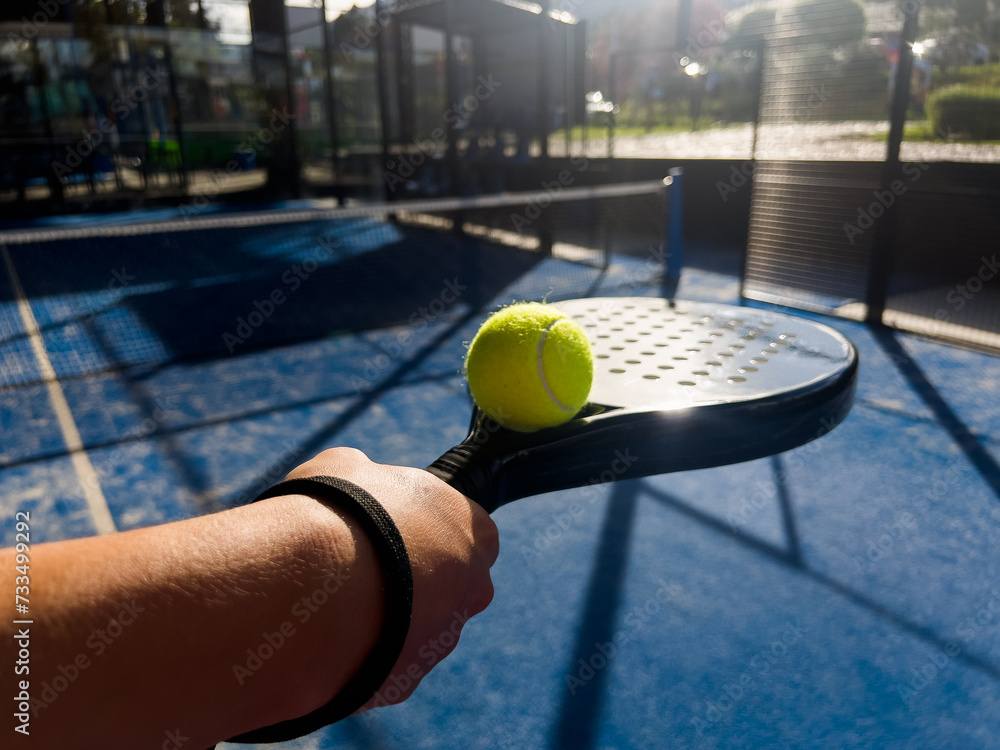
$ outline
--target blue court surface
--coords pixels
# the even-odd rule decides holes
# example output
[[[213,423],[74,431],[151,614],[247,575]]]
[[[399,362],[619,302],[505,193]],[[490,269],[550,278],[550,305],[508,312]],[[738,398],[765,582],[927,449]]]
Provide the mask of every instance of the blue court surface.
[[[854,411],[838,429],[814,443],[765,460],[528,498],[498,510],[502,553],[494,569],[495,603],[466,626],[456,652],[427,676],[410,702],[349,720],[286,746],[290,748],[574,748],[999,748],[1000,725],[1000,359],[842,320],[805,314],[842,331],[861,351],[860,382]],[[14,511],[29,509],[40,540],[56,540],[177,520],[244,502],[325,447],[357,446],[377,462],[424,466],[464,437],[471,407],[461,373],[465,347],[488,312],[512,300],[661,295],[658,264],[638,255],[615,255],[611,266],[440,236],[432,241],[359,220],[196,233],[180,231],[89,241],[5,245],[0,277],[0,495],[5,543],[12,541]],[[676,297],[738,304],[738,282],[720,253],[694,247]]]

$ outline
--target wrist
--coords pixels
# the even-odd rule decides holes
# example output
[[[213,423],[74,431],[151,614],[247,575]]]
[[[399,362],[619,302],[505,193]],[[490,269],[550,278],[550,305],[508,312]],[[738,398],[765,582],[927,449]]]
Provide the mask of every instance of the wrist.
[[[278,497],[314,497],[330,507],[335,519],[331,528],[337,530],[326,537],[338,539],[332,559],[340,563],[334,574],[322,576],[320,588],[307,594],[303,601],[308,611],[299,612],[304,624],[334,597],[338,605],[325,637],[336,645],[333,650],[332,677],[325,688],[308,678],[315,673],[315,666],[306,674],[300,694],[306,698],[306,706],[316,706],[302,715],[233,737],[234,742],[271,742],[295,738],[342,719],[362,708],[389,675],[404,647],[412,614],[413,583],[411,566],[404,542],[392,518],[377,500],[361,487],[343,479],[327,476],[285,480],[268,491],[257,500]],[[375,611],[373,593],[382,600],[381,622],[377,630],[371,626],[371,612]],[[360,618],[354,605],[359,603],[369,616]],[[366,554],[378,559],[377,565],[364,561]],[[370,575],[377,567],[380,581],[373,582]],[[317,696],[331,695],[332,684],[332,696],[316,705]],[[360,578],[351,574],[353,570],[364,571]],[[370,638],[376,631],[378,636],[371,645]],[[322,622],[328,619],[320,615],[317,619]]]
[[[282,562],[299,571],[289,600],[291,604],[279,623],[288,634],[286,642],[296,644],[283,665],[284,673],[275,680],[275,686],[287,700],[280,721],[301,716],[327,703],[337,694],[358,670],[375,645],[380,631],[384,610],[380,567],[373,545],[356,520],[349,513],[308,496],[288,495],[262,501],[257,505],[269,505],[285,519],[294,519],[299,529],[298,544],[285,552],[289,556]]]

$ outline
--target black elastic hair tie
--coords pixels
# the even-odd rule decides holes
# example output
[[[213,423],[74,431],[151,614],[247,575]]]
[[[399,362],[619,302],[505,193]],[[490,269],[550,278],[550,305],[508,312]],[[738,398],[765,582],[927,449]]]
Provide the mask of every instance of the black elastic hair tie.
[[[284,741],[303,736],[351,715],[371,699],[388,677],[400,655],[408,632],[412,611],[413,589],[412,570],[402,537],[388,513],[368,492],[346,480],[324,476],[289,480],[278,484],[258,496],[253,502],[282,495],[306,495],[344,509],[358,522],[373,546],[381,566],[384,585],[384,616],[381,632],[373,649],[358,671],[347,683],[341,692],[327,704],[303,716],[244,733],[228,741],[239,743],[264,743]]]

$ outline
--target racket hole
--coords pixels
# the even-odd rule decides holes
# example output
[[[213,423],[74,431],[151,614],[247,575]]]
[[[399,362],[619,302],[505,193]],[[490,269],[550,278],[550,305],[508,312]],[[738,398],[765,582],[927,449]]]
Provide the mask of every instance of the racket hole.
[[[622,374],[626,372],[624,369],[618,368],[612,368],[608,371],[615,374]]]
[[[787,341],[773,341],[775,342],[771,342],[771,347],[780,347],[778,346],[786,347],[789,345]]]
[[[680,332],[684,333],[688,333],[693,332],[693,329],[687,328],[683,328],[685,329],[680,329]]]
[[[679,381],[679,385],[684,386],[694,386],[697,384],[693,381],[685,380],[683,381]]]
[[[626,343],[638,343],[639,340],[634,338],[629,338],[625,339]]]
[[[597,338],[602,339],[606,339],[610,338],[610,335],[608,334],[599,334],[598,333]]]
[[[698,343],[700,344],[709,345],[713,343],[711,340],[699,340]]]
[[[687,361],[688,358],[683,356],[676,356],[672,358],[677,361]]]
[[[744,373],[749,373],[758,372],[758,369],[756,367],[749,366],[745,367],[739,368],[739,372]]]
[[[632,320],[627,320],[623,322],[626,324],[624,325],[635,325],[636,323],[636,321]]]
[[[645,335],[647,336],[652,334],[652,332],[650,331],[640,331],[639,334],[641,335]]]
[[[629,364],[634,365],[641,364],[641,360],[629,359],[631,360],[626,360],[626,363]]]
[[[663,348],[668,346],[668,344],[664,342],[657,342],[653,345],[660,348]]]
[[[702,376],[708,376],[709,372],[705,370],[696,370],[698,371],[693,371],[692,374]]]
[[[734,355],[730,352],[718,352],[717,355],[719,357],[728,358],[732,358]]]
[[[619,346],[615,346],[611,347],[612,351],[622,351],[626,348],[625,347]]]
[[[778,338],[783,340],[785,339],[796,338],[796,334],[785,333],[781,334],[780,334]]]
[[[746,347],[740,344],[734,344],[729,346],[729,348],[735,350],[742,350]]]
[[[701,351],[700,348],[687,348],[685,351],[692,353],[698,353]]]
[[[652,374],[648,374],[643,376],[644,379],[651,380],[656,380],[661,379],[659,375]]]
[[[739,383],[746,382],[746,378],[739,376],[733,376],[728,378],[728,383]]]
[[[631,310],[635,309],[635,306],[633,305],[626,305],[624,309]]]
[[[624,330],[624,328],[620,327],[612,327],[611,330],[615,332],[623,332]]]
[[[723,363],[716,361],[708,361],[710,362],[706,362],[706,366],[713,367],[721,367]]]
[[[652,324],[652,328],[657,329],[662,329],[665,327],[661,324]]]
[[[649,351],[643,351],[640,353],[644,356],[655,356],[655,352]]]
[[[597,360],[598,359],[608,359],[609,357],[609,355],[605,354],[600,354],[596,355]]]
[[[660,364],[662,365],[658,365],[658,369],[666,371],[674,369],[674,366],[665,364]]]
[[[680,336],[672,335],[667,337],[669,338],[667,339],[674,340],[680,340],[681,337]]]
[[[773,327],[774,324],[770,322],[763,322],[759,324],[762,327]]]
[[[750,362],[754,364],[766,363],[769,360],[765,357],[755,357],[750,359]]]
[[[779,350],[772,348],[768,348],[770,349],[765,349],[761,351],[761,354],[766,355],[771,355],[779,353]]]

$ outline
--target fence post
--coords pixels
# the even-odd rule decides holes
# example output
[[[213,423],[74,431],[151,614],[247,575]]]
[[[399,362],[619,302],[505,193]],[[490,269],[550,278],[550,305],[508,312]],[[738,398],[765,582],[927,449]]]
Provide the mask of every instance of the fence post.
[[[916,39],[920,4],[918,0],[913,0],[904,7],[904,22],[901,36],[890,115],[890,127],[881,190],[889,190],[892,182],[898,178],[900,170],[900,150],[904,135],[905,121],[909,106],[913,57],[912,45]],[[889,279],[892,270],[896,238],[896,212],[898,200],[887,207],[878,225],[873,245],[866,290],[866,322],[871,325],[881,325],[887,300]]]
[[[667,242],[667,255],[666,274],[669,279],[680,279],[683,265],[683,231],[682,208],[683,168],[676,167],[669,170],[669,178],[667,193],[667,219],[668,223]]]

